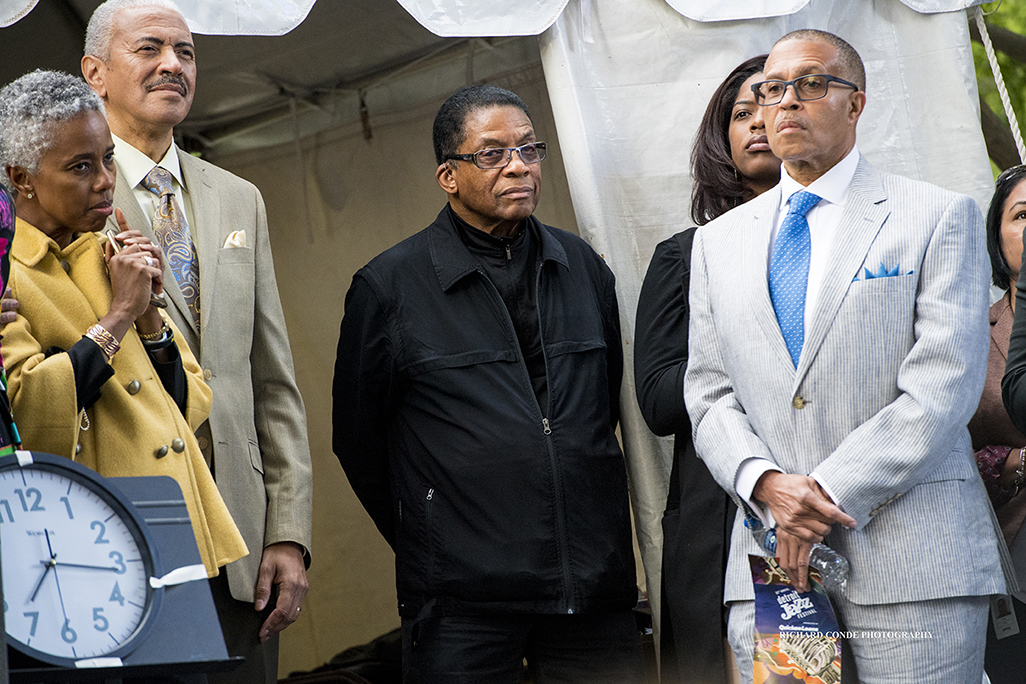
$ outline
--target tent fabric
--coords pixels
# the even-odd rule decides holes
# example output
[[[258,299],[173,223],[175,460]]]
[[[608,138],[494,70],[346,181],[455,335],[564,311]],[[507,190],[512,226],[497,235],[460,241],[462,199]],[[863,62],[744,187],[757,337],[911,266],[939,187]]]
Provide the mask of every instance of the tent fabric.
[[[568,0],[530,0],[514,3],[504,0],[397,0],[423,26],[437,35],[448,37],[489,37],[523,35],[537,35],[550,27],[564,9]]]
[[[176,0],[193,33],[215,35],[282,35],[289,32],[305,20],[316,0]],[[9,26],[25,16],[36,6],[38,0],[0,0],[0,27]]]
[[[694,135],[712,91],[737,64],[749,57],[768,52],[777,38],[792,30],[809,27],[828,30],[845,38],[861,53],[868,72],[868,103],[858,127],[859,150],[879,169],[925,180],[971,195],[985,208],[994,185],[979,123],[978,98],[965,13],[920,14],[897,0],[859,2],[818,0],[789,15],[759,20],[700,23],[683,17],[662,0],[571,0],[566,10],[540,40],[543,65],[580,232],[607,261],[618,279],[626,370],[622,395],[622,433],[632,490],[637,533],[647,574],[650,604],[659,607],[661,528],[672,449],[669,441],[650,434],[636,405],[633,369],[634,313],[643,276],[656,243],[693,224],[689,217],[689,153]],[[581,11],[582,2],[591,5],[588,18]]]
[[[796,12],[806,6],[810,0],[750,0],[744,3],[739,3],[734,0],[665,0],[669,5],[679,13],[692,20],[706,22],[767,18],[787,15]],[[982,3],[988,0],[900,0],[908,7],[918,12],[928,14],[933,13],[959,11]]]
[[[39,0],[0,0],[0,28],[9,26],[20,20],[34,8]]]
[[[298,26],[307,16],[316,0],[223,0],[219,1],[205,0],[175,0],[193,33],[213,35],[283,35]]]
[[[485,37],[540,34],[551,26],[564,10],[569,0],[531,0],[527,2],[511,3],[506,0],[397,0],[421,25],[437,35],[449,37]],[[695,21],[710,22],[748,20],[775,17],[793,14],[808,5],[810,0],[749,0],[743,3],[733,0],[664,0],[667,4],[682,15]],[[987,0],[901,0],[906,6],[920,13],[934,13],[959,11],[982,3]],[[625,10],[642,9],[636,0],[621,3]],[[590,0],[585,0],[583,16],[587,17]],[[864,8],[866,3],[850,3]]]

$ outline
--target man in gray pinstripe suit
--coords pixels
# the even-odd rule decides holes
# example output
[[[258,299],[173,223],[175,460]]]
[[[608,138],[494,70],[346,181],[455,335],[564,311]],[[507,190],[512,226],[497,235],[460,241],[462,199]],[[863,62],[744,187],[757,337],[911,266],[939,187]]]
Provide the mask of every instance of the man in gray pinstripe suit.
[[[694,428],[696,448],[718,482],[746,509],[778,528],[778,557],[799,588],[806,588],[810,545],[823,540],[851,560],[851,573],[845,589],[831,596],[847,638],[846,682],[854,665],[860,682],[981,681],[988,595],[1004,591],[1007,555],[995,533],[992,513],[974,465],[966,424],[976,407],[984,380],[988,346],[988,267],[982,218],[973,200],[934,186],[875,171],[857,152],[855,130],[866,102],[864,66],[854,48],[832,34],[804,29],[778,40],[765,66],[766,81],[752,87],[764,111],[770,147],[784,161],[781,184],[697,231],[692,260],[690,341],[685,393]],[[724,598],[730,607],[729,635],[743,675],[751,682],[754,608],[747,554],[761,554],[738,514],[734,528]]]

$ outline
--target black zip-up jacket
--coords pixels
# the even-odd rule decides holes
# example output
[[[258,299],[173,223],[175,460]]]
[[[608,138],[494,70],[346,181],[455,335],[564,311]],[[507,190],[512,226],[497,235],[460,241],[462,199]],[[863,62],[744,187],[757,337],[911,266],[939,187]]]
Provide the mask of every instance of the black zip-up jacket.
[[[333,383],[334,450],[361,502],[395,552],[399,613],[409,618],[426,611],[451,614],[600,612],[630,608],[637,600],[624,459],[615,436],[622,369],[622,349],[613,275],[603,261],[582,239],[528,218],[540,239],[536,297],[547,376],[547,406],[539,406],[510,316],[496,289],[460,238],[446,209],[431,226],[378,256],[356,274],[346,298]]]

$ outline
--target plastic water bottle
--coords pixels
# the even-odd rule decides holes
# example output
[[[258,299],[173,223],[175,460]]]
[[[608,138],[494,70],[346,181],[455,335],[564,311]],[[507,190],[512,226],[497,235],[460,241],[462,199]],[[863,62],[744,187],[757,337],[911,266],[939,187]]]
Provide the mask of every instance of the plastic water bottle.
[[[846,582],[850,568],[848,560],[836,551],[821,543],[816,543],[812,547],[808,564],[819,571],[823,585],[827,589],[833,591],[842,590]],[[746,516],[745,525],[751,532],[757,543],[767,552],[776,555],[777,540],[775,529],[767,529],[758,518]]]

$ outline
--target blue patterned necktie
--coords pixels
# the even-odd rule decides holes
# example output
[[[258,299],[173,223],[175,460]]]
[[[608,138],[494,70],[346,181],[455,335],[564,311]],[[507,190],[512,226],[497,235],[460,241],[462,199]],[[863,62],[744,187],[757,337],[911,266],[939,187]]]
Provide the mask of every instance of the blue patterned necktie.
[[[774,245],[769,268],[769,291],[778,322],[793,363],[797,367],[804,340],[804,316],[810,257],[810,232],[806,215],[822,198],[801,189],[790,197],[788,211],[781,225]]]
[[[153,218],[153,229],[190,311],[198,330],[200,320],[199,279],[198,266],[186,217],[177,200],[172,187],[172,175],[162,167],[155,166],[142,181],[144,187],[159,197],[157,210]]]

